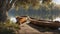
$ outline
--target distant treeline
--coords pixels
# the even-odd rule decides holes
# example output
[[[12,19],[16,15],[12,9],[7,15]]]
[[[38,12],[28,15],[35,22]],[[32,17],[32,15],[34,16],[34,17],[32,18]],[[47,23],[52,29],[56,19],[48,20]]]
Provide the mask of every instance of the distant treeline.
[[[57,17],[60,17],[60,8],[56,6],[49,9],[51,10],[46,9],[48,8],[42,7],[41,7],[37,10],[36,10],[31,7],[27,10],[26,10],[22,8],[21,8],[17,11],[14,9],[10,10],[9,12],[9,16],[17,16],[17,15],[21,16],[25,16],[25,15],[36,18],[40,19],[38,18],[47,19],[53,19]]]

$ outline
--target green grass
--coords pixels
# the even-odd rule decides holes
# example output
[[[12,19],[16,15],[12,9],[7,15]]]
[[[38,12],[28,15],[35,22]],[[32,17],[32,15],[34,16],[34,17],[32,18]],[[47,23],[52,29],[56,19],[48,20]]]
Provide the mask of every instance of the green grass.
[[[4,23],[0,22],[0,34],[16,34],[15,31],[16,31],[20,28],[18,27],[19,25],[9,21],[8,21]]]

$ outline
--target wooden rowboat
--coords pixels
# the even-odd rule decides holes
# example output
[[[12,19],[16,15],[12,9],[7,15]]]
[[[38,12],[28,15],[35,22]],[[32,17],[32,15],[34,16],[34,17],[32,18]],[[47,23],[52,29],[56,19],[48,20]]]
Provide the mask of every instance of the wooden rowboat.
[[[60,22],[58,21],[53,21],[41,20],[31,19],[33,18],[30,19],[31,22],[30,23],[40,26],[45,27],[56,28],[60,27]]]

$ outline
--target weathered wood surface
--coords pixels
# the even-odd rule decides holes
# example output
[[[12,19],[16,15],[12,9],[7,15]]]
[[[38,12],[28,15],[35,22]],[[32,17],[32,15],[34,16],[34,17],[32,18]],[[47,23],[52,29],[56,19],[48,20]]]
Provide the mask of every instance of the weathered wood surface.
[[[60,27],[60,22],[58,21],[52,21],[42,20],[30,19],[31,22],[30,23],[40,26],[48,27],[52,28],[56,28]]]
[[[35,19],[35,18],[32,18],[30,17],[30,18],[27,18],[27,16],[22,16],[22,17],[19,17],[17,21],[18,22],[22,24],[22,23],[25,23],[27,20],[30,20],[30,23],[34,24],[39,26],[42,26],[43,27],[57,28],[60,27],[60,22],[59,21],[48,21],[48,20],[40,20],[40,19]],[[27,19],[26,18],[27,18]]]
[[[18,33],[16,34],[60,34],[60,31],[56,30],[52,30],[44,27],[45,28],[43,28],[36,26],[37,25],[41,26],[45,26],[52,27],[50,26],[55,27],[56,27],[59,22],[57,24],[53,24],[55,23],[57,23],[52,21],[40,20],[36,19],[32,18],[34,19],[29,19],[31,22],[28,24],[24,23],[20,25],[20,28],[22,29],[18,30]],[[34,23],[35,25],[33,25]],[[58,26],[60,26],[59,24]],[[54,23],[52,23],[52,22],[53,22]]]

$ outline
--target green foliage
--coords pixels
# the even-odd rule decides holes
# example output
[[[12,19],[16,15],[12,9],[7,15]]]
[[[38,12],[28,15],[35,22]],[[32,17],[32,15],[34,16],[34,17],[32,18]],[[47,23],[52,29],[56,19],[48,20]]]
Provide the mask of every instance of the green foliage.
[[[53,0],[42,0],[42,3],[47,4],[51,4],[49,3]]]
[[[33,6],[34,8],[38,8],[38,7],[40,4],[40,0],[17,0],[15,3],[15,7],[18,11],[19,7],[22,7],[27,10],[30,6]]]
[[[16,34],[16,32],[19,28],[17,24],[11,23],[10,22],[10,21],[5,22],[7,23],[0,23],[0,34]]]
[[[34,10],[35,8],[38,9],[40,5],[40,1],[42,1],[42,3],[47,4],[51,4],[49,3],[53,0],[11,0],[13,1],[9,0],[0,0],[0,7],[4,7],[5,7],[7,11],[13,6],[11,5],[14,5],[17,11],[22,5],[23,8],[28,9],[30,7],[28,6],[33,6]],[[7,2],[7,3],[6,4],[6,2]],[[10,2],[11,2],[11,3],[10,4]],[[3,6],[3,5],[4,5],[5,6]]]

